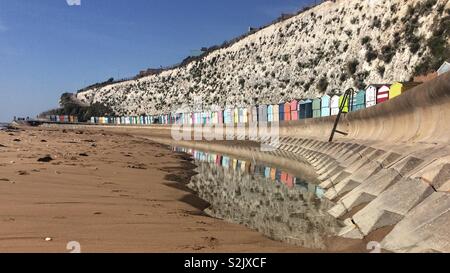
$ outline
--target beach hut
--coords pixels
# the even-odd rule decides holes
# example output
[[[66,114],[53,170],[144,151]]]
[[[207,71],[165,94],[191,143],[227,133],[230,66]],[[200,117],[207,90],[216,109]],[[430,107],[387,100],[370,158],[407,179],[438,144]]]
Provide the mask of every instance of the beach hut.
[[[277,182],[281,182],[281,175],[282,173],[280,172],[282,171],[277,169],[275,175],[275,179]]]
[[[307,99],[308,100],[303,100],[299,102],[300,114],[299,113],[300,119],[305,119],[314,117],[313,116],[312,103],[313,103],[311,100]]]
[[[273,105],[269,105],[267,108],[268,118],[268,122],[272,122],[274,121],[273,116]]]
[[[437,71],[438,76],[442,75],[450,71],[450,63],[448,62],[444,62],[441,66]]]
[[[331,97],[330,102],[331,115],[334,116],[334,115],[338,115],[339,111],[339,103],[340,97],[336,95],[335,95]]]
[[[247,123],[252,123],[253,121],[253,110],[251,106],[250,106],[248,107],[247,108]]]
[[[222,166],[224,169],[228,169],[229,168],[230,158],[227,156],[223,156],[222,161]]]
[[[258,121],[258,110],[256,106],[253,106],[252,109],[252,121],[253,123],[257,123]]]
[[[377,89],[377,87],[373,85],[370,85],[366,88],[365,93],[365,103],[366,108],[371,107],[376,105]]]
[[[235,108],[233,114],[233,123],[237,124],[238,122],[239,124],[239,109],[237,108]]]
[[[279,113],[280,109],[278,104],[274,105],[273,106],[273,122],[278,122],[280,121],[279,117]]]
[[[244,124],[248,123],[251,117],[248,115],[251,115],[251,111],[249,111],[249,107],[244,107],[242,111],[243,114],[242,119]]]
[[[267,113],[267,105],[259,105],[258,108],[258,114],[259,122],[265,122],[269,121],[266,119],[268,118]]]
[[[317,98],[313,100],[312,108],[313,112],[313,116],[314,118],[321,117],[322,108],[321,105],[321,98]]]
[[[209,113],[205,112],[201,112],[201,123],[202,125],[207,124],[208,118]]]
[[[228,113],[227,109],[224,109],[222,112],[222,119],[224,124],[227,124],[228,122]]]
[[[228,116],[229,120],[229,124],[234,124],[234,109],[229,109],[229,118]]]
[[[321,116],[323,117],[330,116],[331,114],[331,108],[330,103],[331,97],[328,95],[324,95],[321,99]]]
[[[377,89],[377,99],[376,103],[378,104],[386,101],[389,100],[390,85],[383,85]]]
[[[270,173],[270,179],[274,181],[276,180],[276,173],[277,169],[275,168],[271,168]]]
[[[280,176],[280,180],[283,184],[287,185],[287,180],[288,174],[286,172],[282,171],[281,170]]]
[[[308,99],[309,100],[304,101],[305,109],[305,114],[306,118],[311,118],[313,117],[313,113],[312,106],[313,101]]]
[[[285,117],[284,113],[285,109],[284,107],[284,103],[280,103],[279,105],[278,103],[279,109],[279,121],[281,121],[279,122],[284,121]]]
[[[221,110],[217,110],[219,111],[215,111],[214,114],[214,124],[220,124],[220,116]]]
[[[270,178],[270,174],[271,168],[269,167],[264,167],[264,177],[266,178]]]
[[[400,95],[401,95],[403,88],[403,84],[399,82],[395,82],[390,86],[389,93],[389,98],[392,99]]]
[[[298,110],[299,119],[303,119],[305,118],[304,115],[304,100],[300,100],[299,102],[298,100],[297,112]]]
[[[248,109],[246,108],[241,108],[240,124],[241,123],[245,124],[248,123]]]
[[[350,98],[347,98],[344,103],[344,100],[345,95],[341,95],[339,98],[339,107],[340,107],[344,104],[344,106],[342,112],[343,113],[348,113],[349,111],[349,106]]]
[[[353,111],[357,111],[365,108],[366,106],[366,92],[365,90],[361,90],[354,96],[352,104],[353,106]]]
[[[286,102],[284,105],[284,120],[286,121],[290,121],[291,119],[291,106],[290,102]]]
[[[290,116],[291,120],[298,120],[298,102],[297,100],[293,100],[292,102],[291,100],[290,106],[291,114]]]
[[[421,84],[422,83],[414,82],[395,82],[390,86],[389,95],[389,99],[392,99],[413,88]]]
[[[199,117],[199,113],[196,112],[194,113],[193,114],[194,117],[193,122],[196,126],[197,125],[199,124],[199,119],[200,121]]]
[[[217,118],[218,124],[223,124],[224,122],[224,111],[220,109],[220,111],[219,109],[217,113],[218,117]]]
[[[286,184],[288,188],[292,188],[294,187],[294,183],[295,179],[291,174],[287,174]]]

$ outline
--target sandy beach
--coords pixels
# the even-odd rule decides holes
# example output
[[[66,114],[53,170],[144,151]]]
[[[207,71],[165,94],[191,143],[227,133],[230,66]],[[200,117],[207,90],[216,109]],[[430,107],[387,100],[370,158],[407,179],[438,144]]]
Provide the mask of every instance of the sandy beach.
[[[0,252],[70,252],[66,249],[68,242],[75,241],[80,243],[82,252],[307,252],[314,251],[274,241],[245,227],[209,217],[202,212],[209,205],[191,193],[184,185],[194,173],[194,166],[185,155],[173,153],[168,147],[150,141],[129,136],[99,131],[28,128],[0,132]]]

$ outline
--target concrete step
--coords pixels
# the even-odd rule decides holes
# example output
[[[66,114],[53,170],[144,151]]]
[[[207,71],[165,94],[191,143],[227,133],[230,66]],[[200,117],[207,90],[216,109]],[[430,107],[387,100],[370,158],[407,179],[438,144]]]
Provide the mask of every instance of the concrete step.
[[[405,215],[403,219],[395,227],[384,239],[381,243],[382,248],[394,252],[435,252],[450,253],[450,194],[441,192],[434,192],[413,209]]]

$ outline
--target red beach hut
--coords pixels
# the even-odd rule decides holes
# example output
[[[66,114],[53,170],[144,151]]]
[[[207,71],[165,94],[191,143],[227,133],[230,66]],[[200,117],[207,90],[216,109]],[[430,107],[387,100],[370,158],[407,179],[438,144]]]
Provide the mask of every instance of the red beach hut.
[[[298,109],[297,111],[298,102],[297,100],[293,100],[293,102],[292,100],[290,104],[291,114],[291,120],[298,120]]]
[[[291,104],[288,102],[287,101],[284,105],[284,120],[286,121],[290,121],[291,119]]]

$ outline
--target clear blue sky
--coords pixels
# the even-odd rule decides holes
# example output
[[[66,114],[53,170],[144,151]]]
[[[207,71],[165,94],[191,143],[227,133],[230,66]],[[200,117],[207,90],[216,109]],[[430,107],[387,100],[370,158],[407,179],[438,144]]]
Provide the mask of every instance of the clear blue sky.
[[[314,0],[81,0],[81,6],[69,6],[65,0],[0,0],[0,121],[9,121],[14,116],[34,116],[43,111],[57,106],[59,96],[64,92],[73,92],[89,84],[105,80],[110,77],[121,78],[135,75],[140,70],[150,67],[166,66],[180,62],[193,50],[221,43],[245,32],[249,26],[259,26],[268,23],[283,13],[292,12],[314,2]]]

